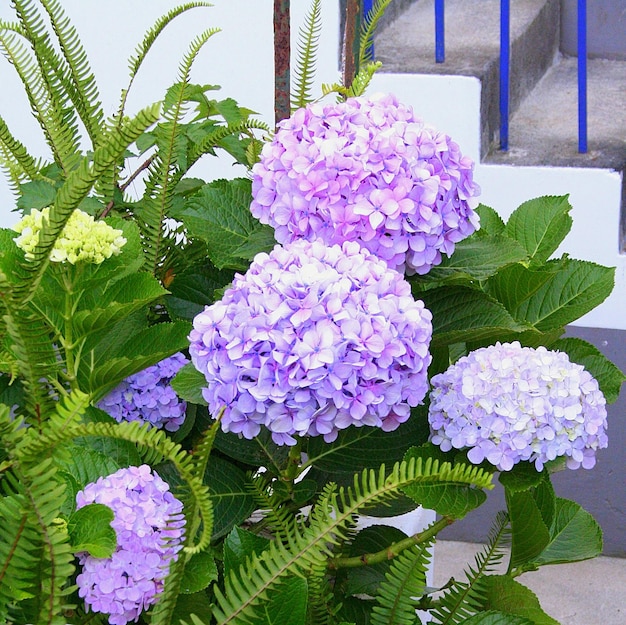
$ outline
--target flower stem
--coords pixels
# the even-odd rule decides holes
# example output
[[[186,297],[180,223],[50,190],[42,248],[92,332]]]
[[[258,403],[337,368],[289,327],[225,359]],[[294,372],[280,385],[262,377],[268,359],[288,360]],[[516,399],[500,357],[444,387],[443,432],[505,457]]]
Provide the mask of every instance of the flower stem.
[[[404,550],[413,546],[427,542],[433,538],[442,530],[449,525],[454,522],[454,518],[448,516],[444,516],[432,524],[422,532],[417,533],[402,540],[391,544],[390,546],[378,552],[359,555],[361,556],[335,558],[329,561],[328,567],[332,569],[347,568],[354,568],[362,566],[372,565],[392,559],[398,555]]]

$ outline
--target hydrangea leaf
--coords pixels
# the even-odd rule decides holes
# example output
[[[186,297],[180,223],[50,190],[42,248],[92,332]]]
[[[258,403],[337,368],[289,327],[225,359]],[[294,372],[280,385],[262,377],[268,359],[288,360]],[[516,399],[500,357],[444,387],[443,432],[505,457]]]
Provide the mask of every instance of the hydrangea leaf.
[[[498,478],[502,485],[513,492],[521,492],[537,486],[541,483],[544,478],[544,474],[536,469],[534,463],[526,462],[519,462],[509,471],[504,471],[500,473]]]
[[[259,434],[251,440],[241,438],[235,434],[218,431],[214,445],[222,453],[240,462],[254,466],[267,466],[279,473],[287,459],[289,450],[286,446],[279,446],[274,443],[269,430],[262,428]]]
[[[69,519],[67,527],[71,545],[74,552],[86,552],[97,558],[107,558],[111,556],[116,547],[116,532],[111,526],[114,516],[113,510],[106,505],[94,503],[85,506],[74,512]]]
[[[433,338],[432,342],[433,346],[471,341],[488,341],[527,330],[528,326],[515,320],[502,304],[485,293],[468,287],[450,286],[429,290],[418,295],[433,315]]]
[[[546,261],[556,250],[571,229],[572,219],[569,213],[572,208],[568,200],[568,196],[543,196],[523,203],[511,215],[506,225],[505,234],[519,241],[525,248],[533,264],[540,264]]]
[[[213,540],[228,533],[234,525],[246,519],[254,511],[255,503],[246,484],[246,476],[244,472],[233,464],[213,454],[209,459],[204,478],[205,482],[209,489],[214,511]]]
[[[251,231],[246,241],[233,251],[233,256],[241,258],[250,261],[260,252],[269,252],[276,245],[276,241],[274,237],[274,230],[269,226],[260,223],[255,230]]]
[[[177,599],[173,615],[172,625],[194,624],[197,623],[210,623],[212,620],[212,605],[210,600],[204,591],[192,594],[180,594]]]
[[[479,280],[484,280],[495,274],[502,267],[525,260],[527,256],[526,250],[520,243],[508,237],[500,235],[493,236],[471,237],[456,244],[454,253],[449,257],[444,256],[440,264],[432,268],[424,279],[428,282],[432,280],[437,281],[464,278]]]
[[[481,203],[477,208],[476,211],[480,218],[480,228],[474,236],[492,236],[502,234],[505,229],[505,223],[497,212],[492,208]]]
[[[516,616],[502,612],[498,612],[489,610],[491,611],[478,613],[463,621],[463,625],[535,625],[537,624],[533,621],[521,616]]]
[[[517,567],[532,566],[533,563],[550,542],[550,532],[544,521],[541,511],[531,491],[513,492],[505,489],[507,507],[511,523],[511,567]]]
[[[364,427],[360,428],[349,428],[340,432],[336,440],[331,443],[325,443],[322,437],[309,438],[307,452],[310,462],[319,470],[336,475],[337,473],[352,474],[365,468],[377,468],[383,463],[390,466],[395,462],[401,460],[409,447],[427,441],[429,433],[425,406],[412,409],[411,417],[392,432],[385,432],[377,428]]]
[[[232,572],[238,574],[241,566],[244,565],[248,557],[260,554],[269,544],[269,539],[255,534],[239,527],[234,527],[229,533],[224,542],[223,548],[224,552],[224,575],[228,575]]]
[[[186,563],[182,579],[180,583],[180,592],[186,594],[192,594],[200,591],[206,588],[209,584],[218,579],[218,570],[213,555],[207,551],[193,554]]]
[[[568,337],[559,340],[552,344],[549,348],[566,352],[569,356],[571,361],[582,365],[597,381],[608,403],[614,403],[617,399],[622,385],[626,378],[623,372],[593,345],[581,339],[573,337]]]
[[[22,209],[27,213],[32,209],[40,210],[53,204],[56,198],[57,190],[53,184],[43,180],[34,180],[20,185],[20,191],[21,195],[17,202],[17,208]]]
[[[602,551],[602,530],[591,514],[586,511],[578,504],[567,499],[557,498],[554,521],[550,529],[550,542],[535,561],[538,565],[572,562],[588,559],[598,556]]]
[[[244,179],[218,180],[204,186],[200,192],[190,199],[187,209],[182,213],[181,217],[191,237],[198,237],[208,243],[208,253],[211,260],[217,268],[222,269],[227,267],[245,271],[248,265],[240,257],[232,253],[248,242],[252,233],[258,229],[259,223],[251,214],[249,208],[252,197],[250,180]]]
[[[307,613],[308,597],[308,587],[307,580],[298,576],[293,576],[282,581],[276,589],[269,593],[268,599],[260,604],[255,614],[254,625],[283,625],[287,622],[291,625],[305,625]]]
[[[546,332],[557,328],[561,328],[595,308],[609,296],[613,288],[615,269],[602,266],[589,262],[570,259],[563,259],[540,271],[526,270],[520,266],[512,270],[506,270],[489,281],[489,291],[502,302],[513,317],[520,322],[528,323],[541,332]]]
[[[171,386],[180,398],[191,403],[202,405],[208,405],[202,395],[202,389],[206,382],[203,374],[196,369],[192,363],[189,363],[180,369],[171,382]]]
[[[375,596],[380,584],[385,580],[385,576],[391,565],[391,559],[377,564],[347,569],[341,572],[338,582],[342,584],[342,591],[347,595],[366,595]],[[407,535],[399,529],[390,526],[380,525],[376,525],[366,528],[359,532],[349,548],[348,556],[359,556],[370,553],[375,553],[384,549],[395,542],[405,539]]]
[[[545,613],[541,608],[538,598],[531,590],[509,576],[501,575],[488,575],[483,578],[484,588],[486,596],[485,608],[499,611],[508,615],[522,617],[534,625],[560,625],[557,621]],[[505,621],[507,625],[511,621]]]

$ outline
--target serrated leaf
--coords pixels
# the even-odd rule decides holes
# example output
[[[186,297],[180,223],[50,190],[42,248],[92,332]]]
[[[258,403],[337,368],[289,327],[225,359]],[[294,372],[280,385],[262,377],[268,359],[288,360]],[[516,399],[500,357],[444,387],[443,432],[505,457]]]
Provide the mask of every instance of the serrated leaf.
[[[256,229],[250,233],[246,242],[241,245],[232,252],[233,256],[241,258],[245,260],[251,261],[258,253],[265,252],[269,253],[276,245],[273,228],[264,224],[259,224]]]
[[[507,506],[511,523],[511,567],[519,567],[534,562],[539,555],[550,542],[550,533],[544,521],[540,510],[533,496],[529,491],[515,492],[505,490]]]
[[[94,503],[85,506],[75,511],[68,520],[67,528],[72,549],[75,553],[86,552],[97,558],[110,558],[116,547],[117,541],[115,530],[111,526],[114,516],[113,509],[103,504]]]
[[[267,601],[262,603],[258,610],[259,619],[255,619],[255,624],[262,625],[284,625],[288,623],[292,625],[305,625],[307,613],[308,595],[308,587],[307,580],[296,575],[283,581],[276,590],[270,593]]]
[[[432,344],[436,346],[463,342],[496,339],[504,334],[518,333],[528,329],[527,325],[519,322],[511,316],[502,304],[485,293],[471,288],[455,286],[432,289],[419,294],[425,305],[433,315],[433,335]]]
[[[550,349],[566,352],[569,356],[571,361],[581,365],[597,380],[600,388],[608,403],[612,403],[616,401],[626,376],[616,365],[607,358],[593,345],[581,339],[573,337],[568,337],[559,340],[550,345]]]
[[[525,272],[518,271],[501,276],[497,276],[490,286],[500,301],[504,301],[511,315],[520,322],[525,322],[542,332],[560,328],[576,320],[603,302],[611,293],[614,283],[614,268],[603,267],[590,262],[568,259],[558,265],[558,271]],[[526,278],[522,282],[519,277]]]
[[[209,489],[214,509],[213,540],[226,534],[237,524],[248,518],[255,508],[255,503],[246,485],[246,476],[244,472],[233,464],[213,454],[209,459],[205,473],[204,480]]]
[[[568,196],[543,196],[523,203],[511,215],[506,225],[505,234],[519,241],[525,248],[533,264],[540,264],[548,260],[569,232],[572,224],[572,219],[569,213],[572,208],[568,200]]]
[[[181,625],[184,623],[194,624],[198,622],[203,624],[212,622],[212,604],[204,591],[192,594],[179,594],[173,614],[172,625]]]
[[[601,554],[603,542],[602,537],[602,530],[591,514],[585,511],[578,503],[557,497],[554,521],[550,530],[550,542],[535,561],[540,565],[579,561],[592,558]]]
[[[238,575],[240,567],[244,565],[247,559],[253,555],[259,555],[269,544],[269,539],[255,534],[239,527],[234,527],[229,533],[224,542],[224,576],[229,575],[231,572]]]
[[[501,575],[488,575],[483,578],[486,597],[486,608],[499,611],[511,616],[522,617],[529,620],[534,625],[560,625],[557,621],[545,613],[541,608],[538,598],[531,590],[509,576]]]
[[[218,572],[216,564],[212,554],[207,551],[193,554],[186,563],[182,579],[180,585],[180,592],[184,594],[192,594],[205,589],[210,584],[218,579]]]
[[[171,385],[173,389],[180,398],[191,403],[203,405],[208,405],[202,394],[202,389],[206,387],[207,383],[203,374],[197,370],[191,362],[182,367],[171,381]]]
[[[25,212],[29,213],[31,209],[35,209],[40,210],[53,204],[56,198],[57,190],[53,185],[48,182],[40,180],[36,180],[19,185],[21,194],[17,202],[17,207]]]
[[[476,614],[469,618],[462,621],[462,625],[535,625],[535,622],[524,617],[511,615],[503,612],[491,611],[487,611]]]
[[[76,445],[72,445],[64,449],[63,459],[58,461],[62,470],[70,474],[76,481],[81,489],[91,482],[95,482],[99,477],[110,475],[122,467],[113,458],[100,451],[87,446]]]
[[[432,268],[427,275],[428,280],[442,280],[461,277],[482,281],[493,275],[500,269],[508,265],[527,259],[527,252],[520,243],[508,237],[500,235],[493,236],[471,237],[456,244],[454,252],[451,257],[444,257],[439,265]]]
[[[239,462],[256,467],[265,466],[278,473],[286,462],[289,452],[287,446],[279,446],[274,443],[268,430],[263,428],[259,434],[251,440],[240,437],[236,434],[219,431],[216,436],[214,445],[217,450]]]
[[[481,203],[476,210],[480,219],[480,228],[474,236],[492,236],[502,234],[505,229],[505,223],[497,212],[492,208]]]
[[[245,271],[248,265],[237,256],[233,255],[233,251],[247,243],[252,233],[258,229],[258,222],[251,214],[249,208],[252,199],[251,192],[251,181],[247,179],[236,179],[232,180],[218,180],[208,184],[189,200],[189,204],[181,217],[192,238],[199,238],[207,242],[209,258],[218,269],[231,268]]]
[[[534,464],[529,462],[519,462],[509,471],[500,472],[498,478],[501,484],[512,492],[521,492],[537,486],[543,481],[544,475],[536,469]]]

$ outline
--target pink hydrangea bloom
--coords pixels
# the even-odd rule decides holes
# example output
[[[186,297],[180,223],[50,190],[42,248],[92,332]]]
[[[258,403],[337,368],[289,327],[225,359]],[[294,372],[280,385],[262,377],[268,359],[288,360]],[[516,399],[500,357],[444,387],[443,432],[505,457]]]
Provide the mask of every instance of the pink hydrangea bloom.
[[[431,360],[428,350],[432,332],[430,311],[412,297],[410,287],[403,276],[354,242],[329,247],[320,241],[299,240],[283,247],[277,245],[270,254],[258,254],[245,275],[238,275],[222,299],[196,316],[190,336],[190,356],[195,367],[206,376],[207,388],[202,391],[214,416],[223,406],[222,429],[252,438],[267,426],[276,444],[295,444],[295,436],[323,436],[327,442],[335,439],[339,431],[353,425],[379,427],[389,432],[409,417],[410,408],[421,403],[427,391],[427,368]]]
[[[580,365],[570,362],[566,353],[539,348],[521,347],[518,341],[475,350],[442,373],[433,377],[429,418],[432,433],[431,440],[445,450],[469,448],[468,459],[476,464],[486,460],[502,471],[510,470],[518,461],[534,462],[537,470],[542,470],[544,464],[565,455],[568,468],[593,468],[596,450],[607,447],[606,402],[596,380]]]
[[[480,225],[475,211],[479,189],[473,180],[473,161],[461,154],[459,146],[446,135],[425,124],[413,115],[412,109],[399,104],[394,96],[380,94],[370,98],[353,98],[338,104],[312,104],[295,112],[292,117],[280,123],[273,141],[265,145],[259,163],[254,165],[252,215],[275,228],[276,241],[283,244],[298,238],[320,239],[329,244],[356,241],[400,272],[424,274],[441,262],[442,254],[451,255],[457,242],[473,233]]]

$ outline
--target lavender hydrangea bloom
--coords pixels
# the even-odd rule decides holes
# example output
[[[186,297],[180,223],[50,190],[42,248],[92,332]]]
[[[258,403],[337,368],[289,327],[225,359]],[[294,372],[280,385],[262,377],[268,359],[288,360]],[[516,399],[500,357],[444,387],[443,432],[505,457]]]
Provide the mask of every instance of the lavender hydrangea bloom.
[[[357,241],[400,272],[424,274],[441,262],[442,254],[451,255],[457,242],[472,234],[480,224],[475,210],[479,188],[473,181],[473,161],[461,154],[459,146],[446,135],[425,124],[413,115],[412,109],[399,104],[394,96],[380,94],[369,98],[353,98],[338,104],[311,104],[280,123],[273,141],[264,146],[260,162],[254,165],[252,215],[275,228],[276,241],[285,243],[301,237],[311,240],[319,238],[328,244]]]
[[[328,247],[320,241],[299,240],[283,247],[277,245],[270,254],[258,254],[245,276],[238,275],[222,299],[197,315],[189,338],[192,363],[206,376],[207,388],[202,391],[214,416],[224,406],[222,429],[253,439],[265,425],[277,444],[295,444],[294,436],[323,436],[328,443],[336,438],[338,431],[351,426],[374,426],[390,432],[409,417],[410,407],[420,404],[427,391],[427,368],[431,359],[428,349],[432,332],[431,315],[421,301],[415,301],[404,277],[352,241]]]
[[[544,347],[533,349],[515,342],[479,349],[462,358],[445,372],[433,377],[429,418],[432,431],[431,440],[443,450],[470,448],[468,458],[473,464],[486,460],[505,472],[522,460],[534,462],[537,470],[542,470],[544,464],[565,455],[568,468],[593,468],[596,450],[607,446],[606,402],[596,380],[581,366],[570,361],[566,353],[549,351]]]
[[[147,464],[139,467],[124,468],[87,486],[76,495],[77,509],[92,503],[104,504],[114,511],[114,519],[111,524],[117,535],[117,547],[110,558],[96,558],[86,553],[78,554],[82,570],[77,577],[79,595],[92,611],[107,614],[111,625],[124,625],[130,621],[137,621],[141,612],[155,603],[163,589],[163,581],[182,546],[185,521],[182,511],[183,505],[169,490],[169,486]]]
[[[177,353],[142,371],[127,378],[102,399],[98,403],[98,407],[106,412],[119,422],[124,421],[135,421],[148,422],[158,429],[163,428],[168,431],[173,432],[180,428],[185,419],[186,403],[177,396],[170,384],[171,380],[182,367],[190,361],[181,353]]]

